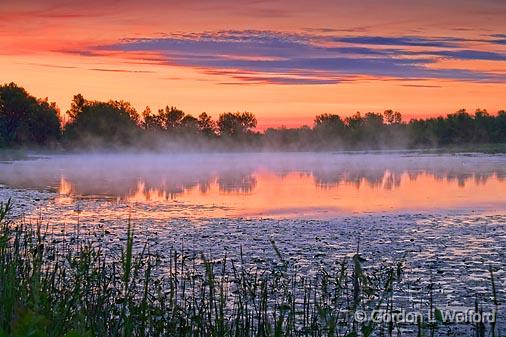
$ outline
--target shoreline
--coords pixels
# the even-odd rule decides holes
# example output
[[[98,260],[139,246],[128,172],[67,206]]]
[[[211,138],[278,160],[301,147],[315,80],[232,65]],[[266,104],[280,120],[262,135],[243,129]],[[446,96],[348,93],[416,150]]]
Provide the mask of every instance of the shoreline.
[[[109,154],[151,154],[155,155],[206,154],[239,154],[286,153],[301,154],[308,153],[323,154],[327,153],[334,154],[344,154],[348,155],[359,154],[419,154],[423,155],[428,154],[459,154],[463,155],[470,154],[506,154],[506,143],[500,143],[496,144],[488,144],[456,145],[439,147],[423,148],[407,148],[361,149],[339,150],[331,149],[313,149],[295,150],[281,149],[255,148],[239,150],[235,149],[184,149],[180,151],[168,150],[170,151],[158,150],[148,150],[135,147],[118,148],[86,149],[58,149],[60,150],[48,149],[18,148],[0,148],[0,161],[9,161],[27,159],[32,156],[59,155]]]

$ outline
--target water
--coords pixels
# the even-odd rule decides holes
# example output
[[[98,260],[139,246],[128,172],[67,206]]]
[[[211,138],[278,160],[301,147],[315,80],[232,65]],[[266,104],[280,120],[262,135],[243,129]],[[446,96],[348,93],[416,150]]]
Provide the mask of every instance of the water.
[[[506,156],[467,155],[440,156],[405,154],[293,154],[141,155],[74,155],[54,156],[0,164],[0,183],[9,187],[43,191],[54,191],[54,203],[82,207],[91,200],[125,208],[143,218],[152,216],[164,218],[177,217],[212,218],[223,217],[330,218],[353,214],[399,212],[418,212],[472,210],[504,211],[506,207]]]
[[[149,242],[151,249],[162,253],[175,248],[191,253],[204,252],[219,256],[225,252],[233,258],[242,249],[250,264],[265,264],[276,260],[269,240],[274,239],[284,256],[305,273],[312,273],[321,266],[354,254],[360,239],[360,250],[369,263],[405,260],[407,292],[412,299],[425,297],[429,282],[435,283],[434,302],[441,305],[473,307],[475,298],[490,304],[491,290],[489,267],[495,268],[500,303],[506,298],[506,156],[473,155],[424,155],[410,152],[393,154],[337,154],[321,153],[173,155],[138,154],[62,155],[41,157],[20,161],[0,163],[0,201],[10,196],[28,221],[42,220],[52,231],[80,229],[83,233],[107,233],[103,239],[109,249],[121,246],[128,220],[133,223],[139,240]]]

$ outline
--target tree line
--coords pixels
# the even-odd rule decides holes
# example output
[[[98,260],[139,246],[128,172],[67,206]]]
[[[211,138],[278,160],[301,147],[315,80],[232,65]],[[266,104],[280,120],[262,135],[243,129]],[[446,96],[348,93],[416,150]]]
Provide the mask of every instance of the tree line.
[[[126,101],[112,101],[104,102],[86,99],[80,94],[74,96],[70,109],[65,113],[69,120],[63,123],[57,106],[46,99],[37,99],[15,83],[0,85],[0,147],[92,148],[133,147],[156,150],[169,150],[206,148],[219,149],[242,149],[319,150],[345,150],[399,148],[420,148],[467,144],[506,143],[506,110],[493,115],[484,110],[476,110],[472,115],[463,109],[442,117],[403,121],[401,113],[389,109],[381,113],[370,112],[363,114],[359,113],[343,118],[336,114],[320,114],[315,117],[313,126],[269,128],[262,133],[255,131],[257,120],[254,114],[247,112],[223,113],[215,120],[205,112],[196,117],[170,105],[154,113],[148,106],[141,114]]]

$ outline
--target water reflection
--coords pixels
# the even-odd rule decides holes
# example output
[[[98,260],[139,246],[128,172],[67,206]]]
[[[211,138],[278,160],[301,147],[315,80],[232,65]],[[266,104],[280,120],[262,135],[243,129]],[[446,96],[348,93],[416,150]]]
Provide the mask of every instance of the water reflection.
[[[182,201],[193,204],[232,206],[242,210],[242,214],[268,214],[274,212],[296,212],[304,209],[366,211],[376,211],[409,208],[423,209],[438,206],[445,207],[487,205],[493,204],[502,206],[506,200],[503,194],[506,174],[506,158],[501,156],[412,156],[396,154],[388,155],[270,154],[221,155],[114,155],[54,156],[32,160],[0,164],[0,184],[16,188],[47,190],[52,189],[58,192],[58,201],[68,203],[81,198],[111,198],[118,201],[140,203],[156,203],[172,201]]]
[[[244,193],[244,194],[253,192],[253,191],[256,186],[257,182],[257,178],[253,174],[252,170],[228,170],[219,173],[216,179],[220,191],[230,193]]]

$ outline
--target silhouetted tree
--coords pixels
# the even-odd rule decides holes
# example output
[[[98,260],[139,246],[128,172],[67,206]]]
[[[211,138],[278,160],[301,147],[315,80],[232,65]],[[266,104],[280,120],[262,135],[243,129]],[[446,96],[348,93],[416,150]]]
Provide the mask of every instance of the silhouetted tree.
[[[74,95],[69,111],[67,111],[67,115],[72,119],[75,119],[79,113],[81,113],[87,102],[81,94],[76,94],[78,95]]]
[[[165,109],[160,109],[159,111],[159,115],[162,121],[163,128],[167,130],[174,130],[180,127],[185,114],[182,110],[180,110],[175,107],[171,106],[172,107],[166,106]]]
[[[409,135],[409,139],[408,146],[410,147],[427,146],[431,146],[436,144],[435,136],[430,128],[428,123],[426,120],[418,119],[412,119],[407,126],[407,132]]]
[[[235,137],[247,135],[249,133],[256,127],[257,123],[256,117],[251,113],[247,112],[241,113],[224,113],[219,116],[218,125],[220,131],[220,135],[224,136]]]
[[[496,119],[497,141],[500,142],[506,142],[506,111],[502,110],[498,112],[498,115]]]
[[[58,115],[58,109],[54,103],[50,103],[47,99],[43,100],[37,99],[27,93],[26,90],[13,83],[0,86],[0,145],[10,146],[29,145],[44,145],[53,144],[60,138],[61,130],[61,124]]]
[[[142,114],[142,121],[141,125],[144,130],[154,131],[158,131],[163,130],[163,123],[161,119],[160,115],[153,115],[149,106],[147,107],[146,107]]]
[[[348,145],[355,145],[361,143],[364,136],[363,131],[365,124],[365,120],[362,116],[360,112],[357,112],[353,115],[345,118],[345,123],[348,129],[347,136],[347,141]]]
[[[475,112],[474,118],[475,130],[475,134],[473,140],[474,142],[478,142],[485,143],[494,142],[498,140],[497,134],[494,126],[495,122],[495,118],[488,113],[487,110],[483,110],[477,109]]]
[[[141,119],[135,108],[132,107],[130,103],[122,100],[118,100],[120,101],[109,101],[109,104],[114,108],[119,111],[126,112],[129,116],[132,121],[138,126],[142,125],[141,124]]]
[[[400,124],[402,121],[402,117],[401,113],[396,111],[390,110],[385,110],[383,114],[384,118],[384,122],[389,125]]]
[[[181,120],[181,125],[180,125],[182,133],[186,135],[195,135],[200,133],[199,123],[198,119],[193,116],[189,114],[186,114]]]
[[[304,126],[297,128],[288,128],[283,126],[279,128],[268,128],[264,133],[263,138],[265,146],[269,149],[301,150],[310,150],[316,148],[314,147],[320,145],[312,143],[313,137],[313,130],[308,126]]]
[[[440,146],[469,143],[493,143],[506,142],[506,112],[502,110],[496,115],[489,114],[486,110],[477,109],[472,116],[463,109],[445,116],[403,122],[401,113],[386,109],[382,114],[370,112],[363,115],[359,112],[344,119],[336,114],[320,114],[315,117],[313,127],[285,128],[269,128],[263,134],[253,131],[258,122],[252,112],[220,114],[217,123],[205,111],[196,118],[172,106],[167,106],[154,115],[148,106],[140,116],[130,103],[123,101],[113,101],[103,102],[86,100],[81,94],[76,94],[67,113],[70,118],[64,129],[64,140],[68,143],[89,146],[134,145],[180,150],[183,143],[201,148],[210,144],[215,148],[230,147],[239,148],[246,144],[250,148],[264,146],[273,149],[304,150],[323,149],[360,149],[386,147],[417,147]],[[39,145],[56,144],[61,135],[61,126],[56,105],[45,100],[36,99],[13,83],[0,86],[0,146]]]
[[[203,135],[208,136],[206,137],[216,136],[217,126],[215,121],[213,121],[212,117],[207,114],[207,113],[204,112],[199,115],[198,120],[198,124],[199,128]]]
[[[384,135],[385,129],[384,118],[382,114],[373,112],[369,112],[365,114],[364,121],[364,127],[362,133],[361,139],[365,146],[372,148],[379,148],[387,145],[385,143],[386,141]]]
[[[6,145],[7,141],[8,140],[4,139],[4,127],[2,123],[2,118],[4,117],[0,117],[0,127],[3,129],[0,129],[0,147],[2,147]],[[1,96],[0,97],[0,116],[5,116],[6,114],[6,112],[5,105]]]
[[[474,133],[474,124],[473,119],[471,115],[467,113],[465,109],[463,109],[452,114],[448,114],[446,118],[439,120],[442,126],[441,130],[444,135],[446,144],[451,144],[455,143],[458,144],[470,142],[472,140]]]
[[[323,146],[328,147],[334,148],[337,144],[342,142],[346,132],[346,127],[343,121],[339,115],[333,114],[320,114],[315,117],[314,122],[313,130],[318,142]]]
[[[345,122],[347,126],[351,129],[359,129],[363,127],[364,125],[364,119],[361,114],[360,112],[357,112],[353,115],[345,118]]]
[[[140,119],[136,111],[129,103],[121,101],[114,101],[104,102],[83,100],[82,95],[76,95],[72,104],[68,114],[71,120],[66,126],[64,134],[67,141],[83,146],[105,146],[128,145],[134,144],[139,129],[138,124]]]
[[[343,131],[345,129],[345,125],[343,121],[339,115],[333,114],[322,114],[316,116],[314,120],[314,127],[315,131],[316,131],[329,136],[336,135]]]
[[[365,121],[365,126],[373,128],[380,128],[384,126],[384,122],[383,115],[378,113],[371,112],[367,112],[365,116],[364,123]]]

